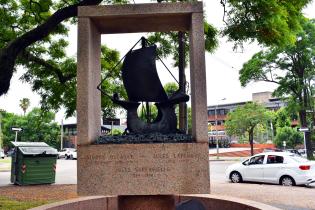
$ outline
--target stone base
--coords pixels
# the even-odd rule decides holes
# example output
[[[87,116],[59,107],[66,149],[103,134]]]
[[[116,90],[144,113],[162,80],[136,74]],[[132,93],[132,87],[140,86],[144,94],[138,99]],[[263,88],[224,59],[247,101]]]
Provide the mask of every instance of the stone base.
[[[129,144],[115,145],[113,144],[78,146],[78,194],[82,196],[89,195],[159,195],[182,194],[206,194],[210,193],[208,143],[171,143],[165,144],[159,143],[157,144]]]
[[[114,197],[102,196],[92,196],[88,197],[85,197],[49,204],[31,209],[29,210],[84,210],[133,210],[125,201],[128,201],[133,208],[134,206],[134,202],[131,198],[137,196],[130,196],[125,200],[121,200],[115,196]],[[253,201],[230,197],[225,196],[207,195],[173,195],[175,203],[173,207],[175,210],[175,204],[192,199],[197,200],[202,203],[206,210],[280,210],[280,209],[261,203]],[[137,210],[170,210],[168,209],[160,208],[165,206],[165,203],[168,207],[170,202],[174,202],[168,198],[170,197],[164,197],[167,201],[154,202],[149,206],[138,206]],[[140,200],[144,201],[139,195],[139,198],[135,198],[136,203],[139,203]],[[163,196],[155,196],[159,198],[163,198]],[[124,208],[123,209],[119,208],[119,206]],[[144,196],[143,198],[149,198]],[[124,204],[119,203],[124,202]]]
[[[169,195],[148,195],[144,196],[118,196],[118,210],[175,210],[175,196]]]

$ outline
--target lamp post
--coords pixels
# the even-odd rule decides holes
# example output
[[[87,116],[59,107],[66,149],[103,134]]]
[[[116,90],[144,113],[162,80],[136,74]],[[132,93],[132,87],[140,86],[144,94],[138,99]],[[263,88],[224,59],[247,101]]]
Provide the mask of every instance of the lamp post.
[[[217,125],[218,127],[217,120],[217,114],[218,104],[217,102],[215,109],[215,123],[216,129],[215,127],[216,131],[216,149],[217,154],[216,156],[218,160],[219,158],[219,149],[218,134],[218,130]],[[223,101],[227,99],[226,98],[223,98],[219,101]]]
[[[23,128],[15,127],[11,127],[11,130],[15,132],[15,142],[17,142],[18,132],[24,131],[23,130]]]

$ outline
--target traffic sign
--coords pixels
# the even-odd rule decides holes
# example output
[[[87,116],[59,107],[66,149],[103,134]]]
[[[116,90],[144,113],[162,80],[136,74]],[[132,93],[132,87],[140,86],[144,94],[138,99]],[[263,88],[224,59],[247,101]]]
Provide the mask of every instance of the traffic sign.
[[[15,127],[11,127],[11,130],[14,131],[19,131],[17,132],[23,131],[23,128]]]
[[[298,131],[303,132],[308,132],[309,130],[309,128],[305,127],[301,127],[303,128],[298,128]]]

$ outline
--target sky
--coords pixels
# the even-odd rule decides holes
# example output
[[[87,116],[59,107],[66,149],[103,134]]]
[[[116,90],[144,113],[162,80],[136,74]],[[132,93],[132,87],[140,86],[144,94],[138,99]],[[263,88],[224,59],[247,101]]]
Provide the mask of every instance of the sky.
[[[241,68],[244,62],[250,59],[252,55],[262,49],[256,44],[245,45],[243,52],[237,52],[232,50],[233,43],[228,42],[226,38],[219,37],[219,46],[213,54],[206,53],[205,57],[206,63],[207,85],[207,106],[225,103],[230,103],[248,101],[252,99],[252,93],[258,92],[273,91],[276,87],[274,84],[261,82],[257,83],[252,83],[245,87],[241,87],[240,83],[238,79],[239,75],[238,72]],[[29,98],[31,101],[30,111],[33,107],[39,107],[40,97],[30,89],[30,85],[21,82],[19,79],[24,72],[24,69],[18,68],[11,81],[10,89],[6,95],[0,97],[0,109],[19,114],[24,114],[19,106],[21,98]],[[102,42],[111,48],[117,49],[122,56],[138,41],[143,34],[135,33],[131,34],[102,35]],[[222,20],[223,14],[223,10],[219,0],[204,1],[204,9],[207,21],[219,29],[223,28],[224,24]],[[69,46],[66,53],[70,56],[76,56],[77,46],[77,27],[71,25],[69,35]],[[158,73],[163,84],[175,81],[160,63],[157,63]],[[315,2],[313,1],[303,12],[306,17],[315,18]],[[171,70],[172,74],[176,76],[178,72],[177,68],[172,68],[172,60],[169,58],[163,60]],[[63,119],[63,111],[61,110],[56,115],[56,121],[59,122]],[[64,121],[71,123],[75,122],[75,118],[69,118]],[[135,0],[136,3],[151,2],[143,0]],[[189,78],[189,69],[186,67],[186,77]]]

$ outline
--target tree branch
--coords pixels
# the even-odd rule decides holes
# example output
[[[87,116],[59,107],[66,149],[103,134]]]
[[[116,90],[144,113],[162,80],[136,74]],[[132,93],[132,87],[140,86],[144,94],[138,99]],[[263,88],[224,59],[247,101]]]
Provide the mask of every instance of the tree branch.
[[[8,44],[5,48],[1,49],[0,54],[0,96],[6,93],[10,86],[10,81],[12,77],[15,64],[15,61],[17,57],[25,48],[49,35],[49,33],[55,30],[58,25],[63,21],[71,17],[77,16],[77,12],[78,6],[96,5],[102,2],[102,0],[82,0],[80,3],[69,6],[58,10],[42,24],[28,32],[27,32],[14,40]]]
[[[33,62],[42,66],[45,67],[46,70],[49,71],[57,76],[60,83],[63,84],[75,77],[77,75],[73,74],[63,75],[62,70],[44,60],[33,55],[29,52],[24,50],[19,56],[23,59],[29,62]]]

